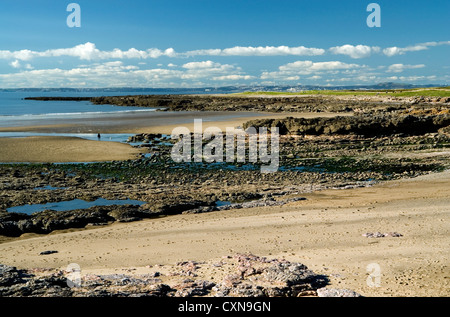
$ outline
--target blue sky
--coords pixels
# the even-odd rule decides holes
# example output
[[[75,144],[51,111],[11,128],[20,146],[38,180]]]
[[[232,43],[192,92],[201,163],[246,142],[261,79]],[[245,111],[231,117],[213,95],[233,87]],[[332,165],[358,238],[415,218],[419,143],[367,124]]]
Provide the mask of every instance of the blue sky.
[[[397,0],[381,1],[346,0],[335,1],[325,0],[308,1],[298,0],[175,0],[148,1],[88,0],[1,0],[0,8],[0,88],[27,87],[184,87],[243,85],[339,85],[372,84],[389,81],[416,84],[450,84],[450,25],[448,15],[450,4],[448,0],[432,1]],[[70,28],[65,21],[70,13],[65,10],[72,1],[80,5],[81,11],[81,27]],[[371,1],[380,5],[381,27],[368,27],[366,21],[369,14],[366,9]]]

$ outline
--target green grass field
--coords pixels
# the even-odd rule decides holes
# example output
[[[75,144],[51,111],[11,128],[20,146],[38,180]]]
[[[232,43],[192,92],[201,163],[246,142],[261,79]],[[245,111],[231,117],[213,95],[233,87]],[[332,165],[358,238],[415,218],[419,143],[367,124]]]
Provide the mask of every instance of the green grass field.
[[[298,92],[267,92],[263,91],[257,92],[248,92],[238,93],[235,95],[356,95],[366,95],[370,96],[379,95],[386,95],[398,97],[421,97],[419,96],[428,97],[450,97],[450,86],[445,87],[420,88],[416,89],[405,89],[383,90],[309,90]]]

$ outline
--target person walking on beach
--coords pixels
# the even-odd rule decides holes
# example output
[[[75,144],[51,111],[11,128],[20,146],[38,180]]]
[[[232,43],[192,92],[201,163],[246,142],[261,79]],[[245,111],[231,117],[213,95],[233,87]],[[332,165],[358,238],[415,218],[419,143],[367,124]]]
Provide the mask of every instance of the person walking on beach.
[[[98,138],[99,141],[101,137],[100,133],[99,132],[97,136]]]

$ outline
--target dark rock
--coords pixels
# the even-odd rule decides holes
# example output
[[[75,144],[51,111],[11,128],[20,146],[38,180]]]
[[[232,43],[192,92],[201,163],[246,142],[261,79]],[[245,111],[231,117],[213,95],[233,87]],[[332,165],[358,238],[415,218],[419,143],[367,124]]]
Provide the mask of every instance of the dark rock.
[[[41,255],[47,255],[51,254],[58,253],[58,251],[52,250],[46,250],[48,251],[43,251],[38,254]]]
[[[52,275],[38,278],[24,270],[19,270],[14,267],[7,266],[0,264],[0,296],[7,297],[51,297],[55,296],[59,297],[64,296],[71,296],[72,292],[67,284],[67,280],[65,277]]]
[[[249,121],[244,124],[244,129],[251,127],[259,128],[260,127],[275,127],[283,126],[283,129],[279,130],[280,134],[307,135],[346,135],[350,134],[359,135],[363,135],[367,137],[375,136],[390,135],[401,133],[408,135],[421,135],[432,132],[436,132],[441,128],[448,126],[450,123],[450,115],[445,114],[441,115],[420,116],[406,115],[378,115],[340,116],[329,118],[322,117],[318,118],[296,118],[290,117],[283,119],[260,119]]]

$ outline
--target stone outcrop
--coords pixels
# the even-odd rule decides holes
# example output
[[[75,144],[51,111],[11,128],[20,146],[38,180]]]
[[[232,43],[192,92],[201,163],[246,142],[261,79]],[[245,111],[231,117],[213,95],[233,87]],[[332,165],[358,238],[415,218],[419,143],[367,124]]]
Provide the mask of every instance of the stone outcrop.
[[[450,115],[446,114],[444,115],[418,116],[410,115],[370,115],[348,116],[341,116],[330,118],[296,118],[290,117],[283,119],[260,119],[248,121],[244,125],[244,129],[251,127],[259,128],[260,127],[278,127],[280,134],[303,135],[346,135],[351,134],[369,137],[377,136],[378,137],[397,134],[414,135],[422,135],[428,133],[437,133],[440,129],[450,125]]]
[[[418,109],[433,107],[449,106],[450,98],[412,97],[368,96],[330,96],[316,94],[318,95],[286,95],[278,96],[238,95],[140,95],[118,96],[90,97],[31,97],[26,99],[43,100],[62,100],[83,101],[87,100],[95,104],[111,104],[121,106],[145,107],[158,108],[171,111],[254,111],[277,112],[347,112],[351,111],[366,112],[376,111],[380,108],[395,111],[405,110],[413,106]]]
[[[231,296],[236,297],[294,297],[311,296],[344,297],[361,295],[349,290],[338,290],[325,288],[329,281],[326,276],[316,274],[301,263],[292,262],[282,259],[271,259],[250,254],[237,254],[233,256],[224,256],[219,262],[213,261],[207,262],[185,261],[169,267],[165,267],[165,273],[153,272],[132,275],[120,274],[101,275],[91,274],[74,276],[72,271],[49,269],[38,269],[24,270],[9,266],[0,264],[0,297],[142,297],[200,297],[204,296],[213,297]],[[215,275],[214,281],[208,279]]]

